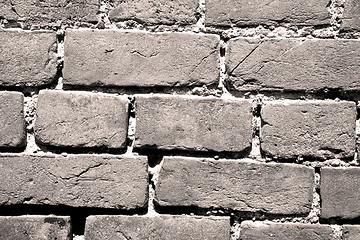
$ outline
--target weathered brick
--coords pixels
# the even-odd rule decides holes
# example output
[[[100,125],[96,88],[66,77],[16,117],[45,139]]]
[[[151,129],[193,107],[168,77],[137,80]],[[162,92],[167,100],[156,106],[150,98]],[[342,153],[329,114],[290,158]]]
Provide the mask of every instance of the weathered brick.
[[[114,8],[109,12],[109,16],[110,20],[114,21],[133,20],[143,23],[147,25],[160,24],[170,25],[177,24],[181,25],[190,24],[195,24],[197,20],[196,17],[197,9],[198,5],[198,1],[192,0],[178,0],[174,1],[160,0],[133,0],[129,1],[116,0],[114,3]]]
[[[57,52],[56,34],[52,32],[32,32],[10,31],[0,31],[0,53],[0,86],[38,86],[52,83],[54,81],[57,71],[57,63],[56,50]]]
[[[127,86],[148,87],[158,86],[167,87],[205,85],[212,85],[218,82],[219,73],[218,69],[219,61],[219,36],[211,35],[180,33],[166,33],[152,34],[140,32],[128,32],[116,30],[94,30],[90,31],[84,30],[72,30],[67,32],[65,40],[64,79],[64,84],[71,85]]]
[[[24,97],[22,93],[12,92],[0,92],[0,128],[0,148],[24,147],[26,142],[26,136],[24,114],[23,110],[24,108]]]
[[[35,125],[35,140],[41,144],[59,147],[102,147],[124,149],[126,144],[128,121],[128,101],[127,97],[119,96],[114,96],[106,94],[75,91],[58,91],[44,90],[40,92],[37,104],[37,113]]]
[[[358,225],[343,225],[343,240],[356,240],[360,239],[360,226]]]
[[[71,232],[70,217],[56,216],[26,216],[0,217],[0,239],[5,240],[45,240],[54,240],[59,239],[68,240],[72,239]]]
[[[332,229],[329,225],[309,224],[280,223],[260,222],[245,221],[241,223],[241,240],[276,240],[280,239],[293,240],[334,240],[338,239],[333,233]]]
[[[233,90],[269,90],[273,89],[278,90],[295,91],[314,91],[326,89],[360,90],[360,83],[357,78],[360,74],[360,56],[359,52],[360,44],[360,40],[342,40],[338,39],[334,40],[304,39],[271,39],[237,38],[229,42],[227,57],[227,69],[229,76],[229,84],[231,84]]]
[[[293,164],[261,163],[249,160],[236,161],[232,160],[219,160],[171,157],[165,157],[160,173],[156,189],[156,202],[161,206],[196,206],[202,208],[223,208],[241,211],[257,212],[261,212],[273,214],[305,214],[310,211],[312,200],[314,181],[314,170],[308,167]]]
[[[18,21],[22,21],[31,25],[34,24],[48,24],[55,23],[59,20],[90,21],[98,21],[97,13],[100,7],[99,0],[74,0],[62,1],[44,0],[40,1],[36,0],[0,0],[0,18],[4,18],[8,20]]]
[[[331,157],[344,158],[353,157],[355,150],[355,145],[356,137],[355,133],[356,117],[356,105],[354,102],[320,101],[315,100],[309,101],[291,100],[293,101],[271,101],[265,102],[261,110],[261,115],[263,123],[261,130],[261,149],[267,155],[282,158],[294,158],[298,156],[314,157],[319,158],[327,158]]]
[[[184,150],[207,151],[224,151],[239,152],[251,149],[252,125],[251,100],[220,99],[213,97],[182,96],[162,95],[136,95],[136,117],[137,119],[135,148],[156,148],[169,150],[173,149]]]
[[[190,239],[195,240],[226,239],[230,239],[230,222],[229,217],[211,217],[189,216],[178,216],[163,215],[154,217],[146,216],[91,216],[86,219],[85,239],[137,239],[171,240],[173,239],[182,240],[186,240]]]
[[[0,205],[31,204],[42,205],[64,205],[76,207],[88,207],[134,209],[143,207],[147,204],[148,194],[148,184],[147,161],[147,157],[126,157],[107,155],[80,155],[56,156],[52,156],[0,155],[0,201]]]
[[[346,0],[344,4],[344,11],[342,17],[341,16],[342,22],[341,27],[344,29],[348,30],[352,29],[353,30],[360,30],[360,1],[358,0]]]
[[[328,0],[294,0],[290,1],[272,0],[259,1],[261,0],[251,1],[227,0],[223,1],[213,0],[206,0],[206,16],[205,21],[206,25],[227,26],[235,25],[238,26],[247,26],[263,24],[268,25],[282,23],[289,23],[293,25],[317,25],[330,24],[330,15],[327,9]]]
[[[340,217],[343,218],[355,218],[360,216],[360,195],[359,191],[356,190],[360,188],[360,169],[355,167],[343,168],[333,168],[325,167],[321,169],[321,183],[320,190],[322,205],[321,217],[324,218]]]

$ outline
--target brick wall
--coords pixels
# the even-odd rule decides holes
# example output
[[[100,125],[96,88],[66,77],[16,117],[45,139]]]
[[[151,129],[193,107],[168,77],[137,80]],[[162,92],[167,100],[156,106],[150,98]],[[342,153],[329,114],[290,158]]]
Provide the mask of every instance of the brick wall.
[[[10,240],[67,239],[226,239],[237,240],[314,239],[345,240],[360,239],[360,178],[358,105],[360,98],[360,2],[356,0],[300,0],[288,1],[192,0],[72,1],[1,0],[0,8],[0,239]]]

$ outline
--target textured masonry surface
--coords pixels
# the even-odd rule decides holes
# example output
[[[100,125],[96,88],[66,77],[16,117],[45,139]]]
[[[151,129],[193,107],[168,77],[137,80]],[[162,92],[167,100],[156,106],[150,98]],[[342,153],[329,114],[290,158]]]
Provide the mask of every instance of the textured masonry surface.
[[[30,204],[45,205],[62,205],[78,207],[92,207],[132,209],[141,208],[146,206],[148,197],[148,184],[147,161],[147,157],[122,157],[107,155],[68,155],[67,157],[57,156],[1,155],[0,170],[0,178],[2,183],[0,187],[0,205]]]
[[[241,1],[229,0],[220,1],[214,0],[208,0],[206,3],[206,24],[210,25],[225,26],[235,25],[238,26],[256,26],[260,24],[270,25],[282,22],[290,23],[296,25],[315,25],[330,24],[330,15],[327,9],[328,0],[291,0],[293,1],[267,0],[263,1],[257,0],[251,1],[239,0]]]
[[[72,239],[71,232],[71,228],[70,217],[54,216],[48,215],[50,216],[14,216],[0,217],[0,239],[5,240],[24,240],[57,239],[69,240]]]
[[[98,147],[117,148],[124,149],[127,137],[128,117],[128,106],[129,100],[123,96],[115,96],[98,93],[92,93],[73,91],[54,91],[44,90],[39,92],[39,98],[37,104],[37,112],[35,128],[35,135],[36,141],[42,144],[59,147]]]
[[[172,157],[165,157],[159,176],[158,182],[156,188],[156,202],[161,206],[196,206],[202,208],[225,208],[239,211],[262,212],[276,214],[307,214],[310,210],[314,181],[314,170],[308,167],[289,164],[266,164],[253,161],[244,160],[239,162],[230,160],[219,160]]]
[[[356,115],[356,106],[354,102],[318,101],[269,101],[264,103],[261,110],[262,126],[261,131],[262,151],[267,155],[283,158],[293,158],[299,156],[327,158],[325,157],[335,157],[340,158],[349,157],[353,157],[355,150],[355,143],[356,137],[355,133]]]
[[[24,97],[22,93],[14,92],[6,92],[0,91],[0,127],[0,148],[6,148],[23,147],[26,142],[25,122],[24,115]]]
[[[0,65],[1,69],[0,74],[0,86],[36,86],[49,84],[54,81],[57,71],[57,60],[56,55],[57,45],[56,34],[52,32],[41,32],[36,31],[32,32],[14,31],[4,31],[0,30],[0,37],[1,41],[0,48]]]
[[[290,1],[260,0],[125,0],[0,0],[0,239],[39,240],[150,239],[275,240],[279,239],[320,240],[360,240],[359,172],[360,32],[360,0],[296,0]]]
[[[360,216],[359,203],[360,194],[357,190],[360,186],[360,168],[328,168],[324,167],[326,168],[321,168],[321,184],[322,214],[323,218],[339,217],[344,218],[355,218]]]
[[[155,34],[139,32],[130,32],[115,30],[72,30],[67,32],[65,40],[64,84],[71,85],[114,86],[125,86],[148,87],[158,86],[167,87],[210,85],[217,84],[219,76],[219,37],[215,35],[190,34],[186,33],[159,33]]]
[[[229,79],[232,89],[238,91],[249,90],[286,90],[293,91],[297,90],[306,91],[316,91],[326,89],[360,90],[360,85],[358,79],[360,72],[360,58],[359,53],[360,41],[356,40],[331,39],[327,40],[311,39],[269,39],[247,38],[237,38],[229,41],[228,45],[227,62],[226,62]]]
[[[88,239],[140,239],[162,239],[166,240],[175,239],[184,240],[191,239],[195,240],[220,239],[229,239],[230,235],[230,221],[229,217],[211,217],[189,216],[177,216],[164,215],[160,216],[149,217],[139,216],[91,216],[87,218],[87,223],[85,233],[85,238]]]
[[[170,150],[174,149],[179,150],[202,151],[225,151],[240,152],[251,148],[252,128],[251,122],[252,118],[251,107],[252,103],[248,100],[222,99],[211,97],[181,96],[161,95],[136,95],[136,114],[137,122],[135,138],[135,148],[153,148]]]

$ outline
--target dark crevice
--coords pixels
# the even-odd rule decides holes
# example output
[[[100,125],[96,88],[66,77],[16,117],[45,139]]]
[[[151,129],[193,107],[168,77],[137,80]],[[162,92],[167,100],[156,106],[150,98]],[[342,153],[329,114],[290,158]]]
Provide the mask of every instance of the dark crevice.
[[[213,158],[217,159],[220,158],[237,159],[244,158],[248,157],[251,151],[251,146],[250,146],[239,152],[233,152],[223,151],[219,152],[213,151],[196,151],[191,149],[171,150],[165,150],[159,149],[154,145],[148,145],[150,146],[145,146],[141,148],[134,148],[134,152],[136,152],[140,154],[141,155],[145,155],[149,156],[153,155],[170,156],[179,156],[194,157],[209,158]]]
[[[73,147],[55,146],[48,146],[37,142],[38,147],[44,152],[50,152],[60,154],[66,152],[64,153],[77,154],[98,154],[102,153],[115,154],[124,154],[126,151],[126,147],[113,149],[114,148],[100,147],[80,147],[82,146],[77,147]]]
[[[134,215],[136,214],[141,215],[146,214],[147,209],[136,209],[130,210],[120,209],[100,208],[78,207],[73,207],[62,205],[53,206],[51,205],[30,205],[26,204],[24,205],[16,205],[0,206],[0,216],[9,216],[32,215],[46,215],[67,216],[71,217],[72,230],[73,234],[78,235],[84,235],[85,226],[86,218],[91,215]]]

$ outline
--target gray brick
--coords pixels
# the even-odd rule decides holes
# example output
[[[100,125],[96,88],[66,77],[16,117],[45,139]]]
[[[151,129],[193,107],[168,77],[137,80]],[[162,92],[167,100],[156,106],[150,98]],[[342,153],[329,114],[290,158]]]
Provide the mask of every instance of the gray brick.
[[[57,71],[57,63],[56,50],[57,52],[56,34],[52,32],[32,32],[10,31],[0,31],[0,53],[0,86],[37,86],[49,84],[54,81]]]
[[[205,240],[230,239],[230,221],[229,217],[211,217],[189,216],[178,216],[162,215],[160,216],[91,216],[87,218],[86,222],[85,239],[102,239],[139,239],[170,240],[174,239],[181,240]]]
[[[179,150],[212,151],[226,151],[237,152],[246,151],[251,148],[252,128],[251,100],[229,99],[222,99],[211,97],[183,96],[161,95],[136,95],[136,119],[137,117],[135,148],[154,148],[170,150],[175,149]]]
[[[282,158],[294,158],[298,156],[314,157],[319,158],[349,158],[354,156],[355,150],[355,145],[356,105],[354,102],[320,101],[315,100],[309,101],[273,101],[265,102],[261,111],[261,115],[263,122],[261,130],[261,149],[267,155]]]
[[[24,97],[22,93],[14,92],[8,92],[2,91],[0,94],[0,127],[0,148],[11,148],[24,147],[26,143],[26,135],[24,115]]]
[[[263,24],[268,25],[285,23],[289,23],[293,25],[315,25],[330,24],[330,15],[327,9],[328,0],[291,0],[286,1],[276,0],[255,1],[235,0],[225,0],[221,1],[213,0],[206,0],[206,16],[205,21],[206,25],[225,26],[229,26],[233,25],[238,26],[250,26]]]
[[[30,204],[41,205],[65,205],[75,207],[94,207],[101,208],[134,209],[146,206],[148,198],[148,184],[147,161],[147,157],[126,157],[107,155],[69,155],[66,157],[57,155],[39,156],[15,155],[0,155],[0,182],[2,183],[0,187],[0,205]]]
[[[54,240],[59,239],[68,240],[72,239],[71,230],[70,217],[56,216],[33,216],[27,215],[29,216],[0,216],[0,239],[5,240]]]
[[[40,92],[37,104],[37,113],[35,125],[35,138],[38,143],[58,147],[75,147],[79,148],[86,147],[102,147],[124,149],[126,144],[128,121],[128,101],[127,97],[98,93],[94,93],[75,91],[58,91],[44,90]]]
[[[358,225],[343,225],[343,240],[356,240],[360,239],[360,226]]]
[[[343,14],[341,18],[342,21],[341,28],[347,30],[360,30],[360,1],[358,0],[346,0],[344,4],[344,10]]]
[[[255,161],[247,160],[236,161],[234,160],[222,160],[200,159],[180,157],[165,157],[163,163],[155,190],[156,192],[156,202],[161,206],[194,206],[202,208],[222,208],[240,211],[257,212],[262,212],[272,214],[305,214],[310,211],[312,202],[314,182],[314,170],[308,167],[293,164],[261,163]]]
[[[229,83],[234,91],[255,90],[274,90],[297,91],[317,91],[326,89],[345,90],[360,90],[360,83],[357,78],[360,74],[360,53],[359,55],[360,44],[359,40],[343,40],[338,39],[334,40],[304,39],[267,39],[245,38],[238,38],[229,41],[228,52],[226,58],[227,69],[229,76]]]
[[[65,85],[118,86],[152,87],[156,86],[167,87],[186,87],[218,84],[219,75],[219,36],[213,35],[178,33],[164,33],[152,34],[140,32],[128,32],[116,30],[69,30],[65,38],[64,81]]]

